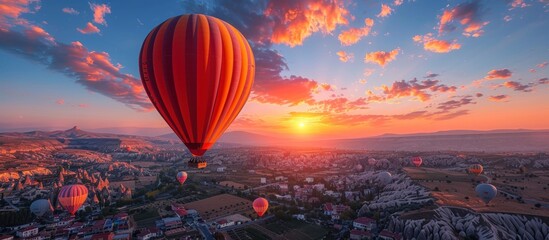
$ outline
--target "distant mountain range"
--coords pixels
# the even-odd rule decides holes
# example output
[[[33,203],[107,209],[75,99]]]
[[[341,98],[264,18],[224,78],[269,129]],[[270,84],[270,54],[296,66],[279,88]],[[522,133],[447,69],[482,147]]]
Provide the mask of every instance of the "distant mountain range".
[[[456,130],[427,133],[403,134],[384,134],[379,136],[362,138],[348,139],[316,140],[307,140],[276,137],[241,131],[226,132],[218,141],[218,146],[269,146],[292,147],[314,147],[381,151],[461,151],[484,152],[549,152],[549,130],[508,129],[483,131],[471,130]],[[62,131],[37,131],[0,133],[0,136],[5,136],[27,138],[70,138],[74,139],[91,138],[102,138],[133,139],[138,141],[171,140],[179,141],[178,137],[173,133],[153,137],[105,133],[97,133],[74,128]]]

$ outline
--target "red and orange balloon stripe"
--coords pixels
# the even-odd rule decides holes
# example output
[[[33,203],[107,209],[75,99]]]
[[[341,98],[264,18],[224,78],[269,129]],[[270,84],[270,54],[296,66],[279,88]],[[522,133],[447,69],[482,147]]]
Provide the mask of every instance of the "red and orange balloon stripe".
[[[70,214],[74,215],[77,211],[83,204],[86,200],[88,195],[88,190],[86,186],[79,184],[75,184],[73,185],[68,185],[63,187],[60,191],[58,195],[58,200],[62,207],[66,209]]]
[[[155,107],[168,124],[195,156],[201,156],[210,148],[229,126],[239,113],[249,97],[255,73],[255,62],[252,50],[247,41],[239,31],[229,24],[219,19],[209,16],[198,14],[191,14],[174,17],[167,20],[153,29],[146,38],[142,47],[139,60],[140,72],[145,90]]]
[[[267,200],[267,199],[261,197],[256,199],[253,202],[253,208],[260,218],[261,217],[265,214],[268,208],[269,204]]]

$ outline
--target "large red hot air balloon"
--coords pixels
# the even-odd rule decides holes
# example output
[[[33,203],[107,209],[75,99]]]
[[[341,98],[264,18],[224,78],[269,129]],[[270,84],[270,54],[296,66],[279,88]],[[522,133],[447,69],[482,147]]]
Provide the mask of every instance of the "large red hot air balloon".
[[[418,156],[414,157],[411,160],[412,164],[417,167],[421,166],[422,162],[422,158]]]
[[[198,14],[189,14],[171,18],[154,28],[147,36],[142,46],[139,61],[140,73],[144,87],[150,99],[160,114],[193,155],[188,165],[201,168],[207,165],[200,157],[210,148],[229,126],[239,113],[247,100],[253,83],[255,71],[255,62],[252,50],[244,36],[235,28],[222,20],[209,16]]]
[[[70,214],[74,215],[86,200],[88,195],[88,190],[85,185],[78,184],[69,185],[63,186],[58,195],[58,201]]]
[[[261,217],[264,215],[268,208],[269,203],[268,203],[267,199],[260,197],[253,201],[253,208],[260,218]]]
[[[176,177],[178,181],[181,185],[186,181],[187,177],[188,176],[186,172],[182,171],[178,172],[178,173]]]

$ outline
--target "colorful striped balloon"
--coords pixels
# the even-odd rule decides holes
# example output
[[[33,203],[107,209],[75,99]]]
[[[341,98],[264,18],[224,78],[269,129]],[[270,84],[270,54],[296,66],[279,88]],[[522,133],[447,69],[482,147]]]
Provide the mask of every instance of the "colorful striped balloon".
[[[178,172],[178,173],[176,177],[178,181],[181,185],[186,181],[187,177],[188,176],[186,172],[182,171]]]
[[[483,172],[483,166],[479,164],[475,164],[471,165],[468,169],[469,174],[470,173],[478,176],[479,175]]]
[[[74,215],[77,211],[83,204],[86,200],[88,195],[88,191],[87,187],[81,184],[74,184],[72,185],[63,186],[58,195],[58,200],[62,207],[66,210],[71,214]]]
[[[269,204],[267,200],[267,199],[260,197],[253,201],[253,208],[260,218],[261,217],[262,217],[266,212],[268,208]]]
[[[154,28],[147,36],[142,46],[139,61],[140,74],[146,91],[150,99],[160,114],[194,156],[201,156],[210,148],[229,126],[237,116],[246,102],[250,93],[255,73],[255,62],[251,47],[241,33],[231,25],[219,19],[209,16],[198,14],[189,14],[171,18]]]

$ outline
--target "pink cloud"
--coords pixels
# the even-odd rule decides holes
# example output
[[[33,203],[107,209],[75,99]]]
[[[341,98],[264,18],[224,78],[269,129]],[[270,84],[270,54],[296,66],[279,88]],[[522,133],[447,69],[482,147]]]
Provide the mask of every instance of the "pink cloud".
[[[507,79],[511,77],[512,76],[512,72],[508,69],[495,69],[488,72],[487,76],[485,76],[485,79],[491,80],[496,79]]]
[[[530,5],[525,3],[524,0],[514,0],[509,4],[511,5],[511,9],[518,8],[524,8],[530,6]]]
[[[66,7],[62,9],[62,12],[72,15],[78,15],[79,13],[78,11],[73,8],[70,8]]]
[[[0,5],[0,30],[4,30],[7,31],[13,24],[22,25],[30,25],[26,19],[19,18],[22,13],[29,13],[33,11],[30,9],[39,9],[39,2],[30,0],[9,0],[7,1],[2,1]]]
[[[90,106],[87,104],[78,104],[77,107],[82,108],[87,108]]]
[[[449,10],[444,11],[440,18],[439,27],[439,34],[452,31],[456,29],[455,25],[451,24],[455,21],[460,23],[464,28],[463,35],[470,37],[477,37],[481,36],[484,32],[482,28],[490,22],[484,22],[481,20],[482,16],[482,10],[480,5],[480,1],[471,1],[469,2],[462,3],[453,8]]]
[[[475,97],[476,96],[478,98],[482,97],[483,96],[485,95],[481,93],[476,93]]]
[[[474,102],[472,96],[468,95],[466,96],[464,96],[457,100],[451,100],[444,102],[438,104],[437,109],[447,112],[454,109],[460,108],[463,106],[471,104],[476,104],[476,102]]]
[[[104,17],[105,17],[106,14],[110,14],[111,12],[111,10],[109,6],[105,4],[94,4],[90,3],[90,7],[93,12],[94,20],[95,23],[101,24],[106,26],[108,24],[107,23]]]
[[[382,17],[382,18],[387,16],[391,14],[393,10],[389,5],[383,4],[382,3],[380,13],[376,16],[378,17]]]
[[[120,65],[112,63],[108,54],[104,52],[89,51],[79,42],[74,42],[70,44],[66,44],[61,42],[48,40],[49,33],[35,34],[40,32],[33,29],[31,24],[23,33],[11,29],[7,31],[0,31],[0,48],[10,53],[22,56],[29,59],[45,65],[52,70],[60,72],[72,78],[92,92],[96,92],[125,104],[133,109],[142,110],[152,110],[153,107],[145,93],[140,80],[135,78],[129,74],[120,72]],[[30,35],[28,31],[34,31]]]
[[[549,78],[542,78],[538,80],[538,84],[542,85],[543,84],[549,84]]]
[[[65,103],[64,99],[59,99],[54,102],[59,105],[63,105]]]
[[[366,109],[368,104],[367,98],[359,98],[355,100],[351,100],[347,98],[343,97],[337,97],[339,98],[334,98],[320,101],[316,101],[313,105],[313,109],[317,111],[328,112],[333,112],[338,113],[361,109]]]
[[[490,96],[489,99],[490,101],[499,102],[507,100],[509,97],[506,95],[498,95],[494,96]]]
[[[352,53],[348,53],[344,51],[339,51],[336,53],[338,56],[340,61],[345,62],[349,62],[353,60],[354,56],[354,54]]]
[[[80,33],[85,34],[99,33],[100,32],[99,28],[98,28],[95,26],[90,22],[89,21],[86,25],[86,27],[82,29],[78,28],[77,29]]]
[[[504,16],[503,20],[506,22],[508,22],[512,20],[512,17],[508,15]]]
[[[396,59],[396,57],[401,49],[396,48],[389,52],[381,51],[371,52],[366,54],[365,58],[365,62],[370,62],[375,63],[383,67],[388,63]]]
[[[285,44],[291,47],[302,45],[303,41],[313,33],[320,32],[327,34],[331,33],[338,25],[348,25],[349,12],[344,6],[343,1],[335,0],[327,1],[329,0],[314,1],[310,0],[300,1],[282,0],[280,1],[270,1],[264,12],[266,16],[272,19],[272,29],[271,42],[278,44]]]
[[[31,39],[43,39],[49,42],[54,43],[55,41],[55,39],[47,32],[42,28],[34,25],[29,25],[25,31],[24,31],[26,36]]]
[[[377,95],[370,91],[367,92],[369,102],[370,101],[377,102],[384,101],[406,97],[412,97],[417,100],[423,102],[430,100],[432,92],[438,92],[442,93],[449,92],[455,92],[458,88],[455,86],[449,86],[439,83],[439,80],[434,80],[426,79],[428,80],[418,81],[415,77],[413,80],[407,81],[404,80],[400,81],[396,81],[390,86],[385,85],[381,86],[382,91],[383,95]]]
[[[432,52],[441,53],[446,53],[451,51],[456,50],[461,48],[461,46],[455,39],[453,42],[449,42],[444,40],[438,40],[433,37],[431,33],[427,34],[423,36],[419,35],[414,36],[413,39],[414,41],[419,43],[423,43],[424,49]]]
[[[367,36],[368,36],[374,23],[373,19],[367,18],[365,20],[365,26],[362,28],[352,28],[342,32],[342,33],[338,35],[338,38],[342,45],[347,46],[353,45],[354,44],[358,42],[362,37]]]
[[[507,81],[503,83],[502,86],[515,90],[515,91],[530,92],[532,91],[532,85],[528,84],[523,84],[519,82],[513,81]]]
[[[546,61],[542,63],[535,65],[539,68],[543,68],[549,65],[549,62]]]
[[[394,6],[400,6],[403,2],[403,0],[394,0],[393,3]]]

